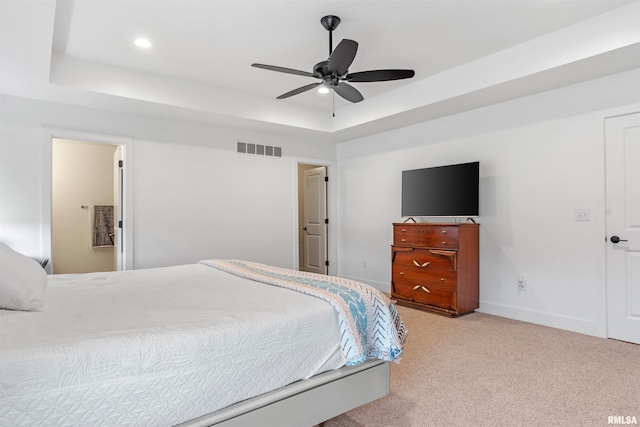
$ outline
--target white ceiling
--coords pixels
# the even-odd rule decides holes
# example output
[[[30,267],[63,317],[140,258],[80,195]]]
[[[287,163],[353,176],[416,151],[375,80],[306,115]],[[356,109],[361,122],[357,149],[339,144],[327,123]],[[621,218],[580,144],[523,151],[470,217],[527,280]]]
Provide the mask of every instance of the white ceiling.
[[[2,73],[0,81],[2,93],[119,111],[133,112],[303,135],[311,133],[328,141],[340,141],[612,73],[640,66],[640,8],[638,0],[508,0],[314,1],[126,0],[22,1],[0,0]],[[366,99],[357,105],[313,90],[281,101],[276,96],[316,80],[304,77],[252,68],[250,63],[257,62],[308,71],[329,55],[328,32],[320,25],[320,17],[332,13],[343,20],[334,33],[334,48],[343,37],[359,41],[359,50],[349,72],[386,68],[414,68],[415,78],[392,82],[354,83]],[[133,45],[134,38],[144,36],[154,44],[146,51]]]

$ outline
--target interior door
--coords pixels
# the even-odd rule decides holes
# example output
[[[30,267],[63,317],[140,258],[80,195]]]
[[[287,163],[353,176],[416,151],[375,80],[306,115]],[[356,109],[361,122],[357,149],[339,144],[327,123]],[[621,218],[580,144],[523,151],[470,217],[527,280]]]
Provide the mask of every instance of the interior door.
[[[123,168],[124,166],[123,149],[122,145],[118,145],[114,153],[114,218],[114,230],[113,235],[114,239],[116,264],[116,270],[121,271],[125,269],[123,245],[123,208],[124,205],[123,200],[124,191]]]
[[[607,252],[606,272],[607,288],[607,321],[608,337],[640,344],[640,113],[607,119],[605,126],[606,170]]]
[[[327,209],[327,183],[326,179],[327,175],[326,167],[322,166],[303,171],[303,247],[303,257],[302,270],[322,274],[327,274],[328,270],[327,239],[327,224],[328,220]]]

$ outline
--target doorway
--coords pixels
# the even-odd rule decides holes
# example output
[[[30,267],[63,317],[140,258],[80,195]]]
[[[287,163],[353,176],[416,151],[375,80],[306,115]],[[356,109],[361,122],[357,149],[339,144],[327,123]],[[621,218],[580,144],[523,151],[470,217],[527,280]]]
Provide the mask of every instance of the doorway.
[[[298,202],[299,270],[321,274],[328,274],[329,270],[328,247],[328,232],[329,222],[327,196],[328,178],[326,166],[298,163]]]
[[[119,189],[121,204],[116,210],[119,216],[116,220],[119,228],[117,244],[119,255],[115,261],[121,263],[116,266],[117,270],[126,270],[134,268],[133,259],[133,184],[130,178],[131,166],[133,162],[133,138],[129,137],[67,129],[44,127],[41,134],[41,161],[43,182],[42,193],[42,257],[49,260],[45,268],[47,273],[52,274],[56,261],[53,255],[52,209],[53,201],[52,189],[53,185],[53,139],[63,139],[82,142],[97,145],[108,145],[118,148],[118,152],[123,163],[117,176],[121,185],[113,186]],[[87,203],[82,202],[76,208],[80,210],[82,205]]]
[[[122,194],[120,185],[120,173],[116,164],[122,151],[121,146],[82,141],[54,138],[52,142],[52,249],[52,274],[82,273],[120,270],[122,263],[120,257],[120,230],[118,226]]]
[[[606,190],[606,227],[607,239],[606,246],[607,326],[607,334],[609,338],[640,344],[640,112],[606,119],[605,124]]]

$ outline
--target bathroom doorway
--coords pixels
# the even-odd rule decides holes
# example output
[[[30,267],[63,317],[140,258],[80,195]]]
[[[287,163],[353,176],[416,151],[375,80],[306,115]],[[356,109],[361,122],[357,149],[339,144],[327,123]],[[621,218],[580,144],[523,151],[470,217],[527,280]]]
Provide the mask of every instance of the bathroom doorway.
[[[118,166],[118,152],[122,152],[120,145],[54,138],[52,142],[52,267],[53,274],[113,271],[121,269],[121,264],[118,260],[121,239],[120,234],[118,208],[122,206],[121,199],[122,194]]]

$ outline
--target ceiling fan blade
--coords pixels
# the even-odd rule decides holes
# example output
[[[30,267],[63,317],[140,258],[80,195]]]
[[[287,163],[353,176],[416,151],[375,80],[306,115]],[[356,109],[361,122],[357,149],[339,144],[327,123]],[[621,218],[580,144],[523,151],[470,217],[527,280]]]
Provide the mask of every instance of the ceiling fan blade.
[[[329,60],[328,69],[331,73],[335,73],[339,76],[341,76],[347,72],[355,57],[358,47],[358,43],[352,40],[347,39],[343,39],[337,46],[331,54]]]
[[[339,95],[345,99],[351,102],[356,103],[362,101],[364,98],[360,92],[352,86],[344,82],[340,82],[339,84],[333,87],[334,91]]]
[[[322,84],[322,82],[317,82],[319,83],[314,83],[306,85],[288,92],[277,97],[277,99],[282,99],[286,98],[305,92],[314,88]]]
[[[396,80],[405,79],[414,77],[415,73],[414,70],[396,69],[386,69],[384,70],[375,70],[352,73],[348,74],[345,79],[350,82],[374,82]]]
[[[251,66],[258,68],[279,72],[303,76],[312,77],[316,77],[312,73],[293,69],[288,68],[256,63],[251,64]]]

